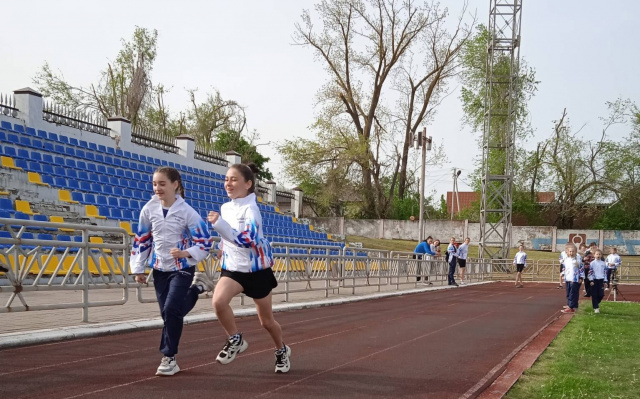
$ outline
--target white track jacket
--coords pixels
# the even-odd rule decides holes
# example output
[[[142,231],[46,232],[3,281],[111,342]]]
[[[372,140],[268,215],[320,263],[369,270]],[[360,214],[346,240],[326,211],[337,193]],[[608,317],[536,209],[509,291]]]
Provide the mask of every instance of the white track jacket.
[[[222,239],[222,248],[223,252],[222,269],[246,273],[256,272],[273,266],[273,257],[271,247],[263,234],[261,213],[256,202],[256,195],[252,193],[246,197],[235,199],[222,205],[220,218],[212,227],[218,232]]]
[[[207,225],[197,212],[177,194],[176,199],[164,217],[161,200],[155,194],[150,201],[142,208],[130,262],[132,274],[144,273],[145,265],[161,271],[174,271],[188,268],[197,264],[208,256],[212,241]],[[174,248],[188,251],[191,258],[174,259],[169,252]]]

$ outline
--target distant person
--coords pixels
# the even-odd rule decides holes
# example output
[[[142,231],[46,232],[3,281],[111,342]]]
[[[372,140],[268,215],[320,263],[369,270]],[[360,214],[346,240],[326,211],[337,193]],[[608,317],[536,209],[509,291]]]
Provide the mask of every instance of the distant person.
[[[611,246],[610,253],[607,257],[606,261],[607,267],[607,286],[606,290],[610,290],[611,280],[611,276],[613,272],[617,270],[617,269],[621,264],[621,259],[617,252],[617,248]]]
[[[522,273],[526,265],[527,255],[524,250],[524,246],[520,244],[519,249],[514,258],[513,264],[516,265],[516,270],[517,270],[515,286],[517,288],[523,288],[524,286],[522,279]]]
[[[440,240],[436,239],[433,242],[432,246],[432,250],[435,254],[436,257],[438,257],[442,256],[441,249],[441,244]]]
[[[455,245],[456,240],[455,237],[451,237],[449,245],[447,249],[447,261],[449,265],[448,278],[448,285],[459,286],[456,282],[454,277],[456,269],[456,257],[457,249]]]
[[[560,279],[561,283],[565,282],[566,299],[569,301],[569,292],[570,284],[567,284],[564,279],[564,261],[567,257],[567,249],[574,244],[568,243],[565,246],[565,250],[561,252],[559,257],[560,265]],[[582,258],[580,254],[577,254],[576,257],[581,264]],[[569,306],[565,304],[564,308],[568,308]],[[561,284],[559,288],[564,288]],[[586,245],[582,245],[585,249]]]
[[[429,237],[418,244],[414,250],[413,258],[417,260],[429,260],[436,254],[432,251],[431,247],[433,239],[430,235]],[[428,285],[432,284],[428,282],[428,273],[423,272],[422,262],[417,262],[416,275],[417,273],[416,281],[420,283],[422,274],[426,274],[423,284]]]
[[[597,249],[597,245],[595,242],[591,242],[588,249],[584,252],[583,263],[585,271],[585,275],[589,275],[590,266],[591,262],[596,259],[594,254]],[[588,279],[584,281],[584,297],[591,297],[591,283]],[[604,259],[599,259],[602,260]]]
[[[469,248],[470,238],[467,237],[462,244],[458,247],[456,256],[460,272],[460,284],[465,284],[466,258],[467,260],[468,252]]]
[[[563,313],[575,313],[575,309],[577,309],[579,296],[580,286],[585,277],[584,269],[582,264],[577,256],[576,246],[573,244],[569,244],[566,250],[567,256],[563,261],[564,267],[564,278],[567,285],[568,294],[567,296],[568,300],[567,307],[561,311]]]
[[[591,263],[588,278],[592,283],[591,294],[593,308],[595,313],[600,313],[599,309],[599,305],[604,296],[604,282],[607,281],[607,264],[602,260],[602,254],[601,250],[597,249],[594,252],[595,258]]]

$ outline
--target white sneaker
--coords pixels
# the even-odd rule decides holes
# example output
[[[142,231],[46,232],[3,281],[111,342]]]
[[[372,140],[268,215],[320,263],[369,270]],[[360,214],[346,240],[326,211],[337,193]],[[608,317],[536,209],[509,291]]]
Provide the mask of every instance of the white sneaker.
[[[199,272],[195,272],[194,278],[192,284],[192,286],[198,286],[202,288],[203,292],[209,291],[213,291],[215,286],[214,282],[206,275],[206,273]]]
[[[279,349],[275,351],[276,362],[275,365],[275,373],[287,373],[290,369],[290,361],[291,351],[290,347],[285,345],[284,348]]]
[[[465,284],[465,281],[464,280],[460,280],[460,284],[463,285]]]
[[[594,313],[600,313],[599,307],[598,309],[594,309]]]
[[[227,364],[233,361],[238,353],[244,352],[248,347],[248,342],[242,338],[242,334],[238,333],[228,339],[223,348],[219,353],[216,359],[219,363],[223,364]]]
[[[606,289],[605,287],[605,291],[609,291],[609,290],[608,286]]]
[[[156,375],[161,376],[170,376],[175,374],[180,371],[180,369],[176,362],[175,357],[170,357],[164,356],[161,361],[160,365],[157,370]]]

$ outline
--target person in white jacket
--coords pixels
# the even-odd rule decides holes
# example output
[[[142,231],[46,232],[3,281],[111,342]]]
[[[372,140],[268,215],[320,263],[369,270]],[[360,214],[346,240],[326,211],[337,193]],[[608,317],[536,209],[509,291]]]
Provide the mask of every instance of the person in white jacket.
[[[606,261],[607,266],[606,277],[607,286],[606,290],[610,289],[611,280],[611,276],[614,271],[621,265],[621,259],[617,252],[617,247],[610,247],[610,254],[607,256]]]
[[[275,345],[275,373],[285,373],[289,371],[291,350],[283,341],[281,326],[274,318],[272,310],[272,289],[278,285],[272,270],[273,260],[270,243],[264,238],[261,214],[256,202],[255,187],[255,176],[257,169],[255,165],[234,164],[228,170],[225,179],[225,189],[231,201],[222,205],[221,214],[211,211],[208,216],[208,220],[219,234],[222,240],[222,271],[213,296],[213,306],[220,323],[229,337],[216,359],[220,364],[227,364],[233,361],[238,353],[245,351],[249,345],[237,328],[230,302],[236,295],[243,293],[254,301],[261,324],[269,333]]]
[[[463,284],[465,283],[465,279],[466,261],[468,254],[470,240],[467,236],[462,244],[458,247],[457,252],[457,260],[459,268],[460,274],[460,283]]]
[[[184,316],[194,307],[200,293],[213,290],[213,282],[203,273],[195,273],[196,265],[208,256],[212,240],[205,222],[192,207],[183,200],[184,192],[179,171],[169,167],[161,167],[153,174],[153,186],[155,195],[142,208],[130,261],[131,272],[135,277],[136,282],[146,285],[145,267],[152,268],[154,285],[164,325],[161,336],[160,351],[164,355],[155,375],[173,375],[181,370],[175,359],[182,332]]]
[[[526,265],[527,255],[524,249],[524,245],[520,245],[519,250],[516,254],[514,258],[513,264],[516,265],[516,272],[517,270],[515,285],[516,288],[524,288],[522,277],[522,273]]]
[[[599,305],[604,296],[604,283],[607,282],[607,264],[602,260],[602,252],[600,249],[596,249],[594,253],[595,258],[591,263],[589,273],[587,278],[593,282],[591,295],[592,301],[592,306],[594,310],[594,313],[600,313]]]

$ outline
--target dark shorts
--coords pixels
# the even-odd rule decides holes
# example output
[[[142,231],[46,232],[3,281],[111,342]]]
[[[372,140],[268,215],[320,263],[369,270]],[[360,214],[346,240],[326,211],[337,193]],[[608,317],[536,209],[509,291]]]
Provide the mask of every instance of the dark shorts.
[[[221,271],[221,277],[227,277],[239,283],[243,289],[243,293],[247,296],[254,299],[259,299],[267,297],[273,288],[277,287],[278,283],[271,268],[267,268],[257,272],[247,273],[224,270]]]
[[[525,266],[524,264],[517,264],[517,272],[522,272]]]
[[[466,266],[466,259],[462,259],[458,258],[458,264],[460,268],[465,268]]]

